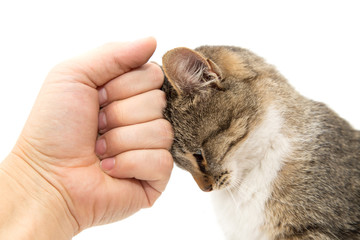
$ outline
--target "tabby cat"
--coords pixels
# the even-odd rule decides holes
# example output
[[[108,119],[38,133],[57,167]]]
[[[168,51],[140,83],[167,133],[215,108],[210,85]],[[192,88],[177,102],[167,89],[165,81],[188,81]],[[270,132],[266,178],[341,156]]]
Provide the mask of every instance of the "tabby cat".
[[[174,143],[171,151],[178,166],[190,172],[198,185],[204,191],[213,191],[214,203],[219,220],[227,239],[322,239],[360,239],[360,132],[355,130],[344,120],[323,104],[307,99],[294,90],[285,79],[274,67],[246,49],[224,46],[205,46],[192,50],[185,48],[176,48],[163,55],[163,68],[166,78],[163,87],[167,97],[167,106],[163,115],[172,123],[174,131]]]

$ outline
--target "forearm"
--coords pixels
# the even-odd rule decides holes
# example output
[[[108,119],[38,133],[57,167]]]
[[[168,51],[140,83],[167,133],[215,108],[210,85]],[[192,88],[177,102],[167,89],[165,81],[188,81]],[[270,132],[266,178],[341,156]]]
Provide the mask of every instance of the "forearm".
[[[46,239],[71,239],[74,234],[74,222],[71,222],[71,217],[69,211],[59,199],[61,196],[53,187],[38,174],[35,173],[31,166],[14,155],[11,155],[0,164],[0,239],[35,239],[39,240]]]

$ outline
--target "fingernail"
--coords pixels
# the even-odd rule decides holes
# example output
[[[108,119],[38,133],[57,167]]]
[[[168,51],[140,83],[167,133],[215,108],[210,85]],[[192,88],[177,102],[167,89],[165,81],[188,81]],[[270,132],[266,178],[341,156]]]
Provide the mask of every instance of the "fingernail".
[[[100,162],[100,166],[104,171],[108,171],[114,168],[115,164],[115,158],[108,158],[106,159],[105,159]]]
[[[102,111],[99,113],[98,126],[99,130],[102,130],[106,128],[107,124],[106,114]]]
[[[96,154],[99,156],[100,156],[106,153],[106,143],[105,139],[100,139],[96,141],[95,150]]]
[[[99,101],[99,105],[100,105],[104,104],[107,100],[107,93],[104,87],[103,87],[98,91]]]

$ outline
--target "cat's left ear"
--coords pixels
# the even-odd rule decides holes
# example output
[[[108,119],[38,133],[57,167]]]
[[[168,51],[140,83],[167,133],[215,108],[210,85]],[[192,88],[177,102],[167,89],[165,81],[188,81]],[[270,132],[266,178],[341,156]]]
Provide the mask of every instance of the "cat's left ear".
[[[162,60],[163,64],[163,69],[169,81],[179,95],[190,95],[205,90],[209,87],[221,88],[222,73],[219,67],[212,61],[204,57],[199,53],[187,48],[176,48],[169,51],[164,55]]]

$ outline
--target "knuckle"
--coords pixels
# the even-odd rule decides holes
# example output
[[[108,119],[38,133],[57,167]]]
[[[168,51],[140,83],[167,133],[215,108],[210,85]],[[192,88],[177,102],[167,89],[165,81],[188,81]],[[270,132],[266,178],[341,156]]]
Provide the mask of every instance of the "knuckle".
[[[164,173],[166,177],[169,176],[173,168],[173,160],[172,156],[169,151],[165,150],[159,150],[159,169]]]
[[[171,125],[167,120],[163,119],[158,119],[157,121],[158,125],[159,133],[162,140],[165,148],[169,150],[171,146],[173,141],[173,130]]]
[[[154,64],[150,64],[148,71],[150,72],[152,80],[156,86],[156,88],[160,88],[162,86],[164,79],[164,75],[162,70],[158,65]]]
[[[158,191],[162,192],[164,190],[171,175],[174,163],[173,164],[173,159],[169,151],[162,149],[158,149],[154,155],[156,159],[156,164],[153,166],[157,169],[153,173],[152,179],[158,182]]]
[[[166,107],[166,94],[162,91],[158,89],[157,90],[153,90],[153,96],[155,100],[158,105],[160,105],[162,109]]]
[[[167,141],[171,140],[170,142],[170,146],[171,145],[173,137],[173,130],[171,125],[167,120],[163,119],[158,119],[157,122],[160,136],[167,142]]]

